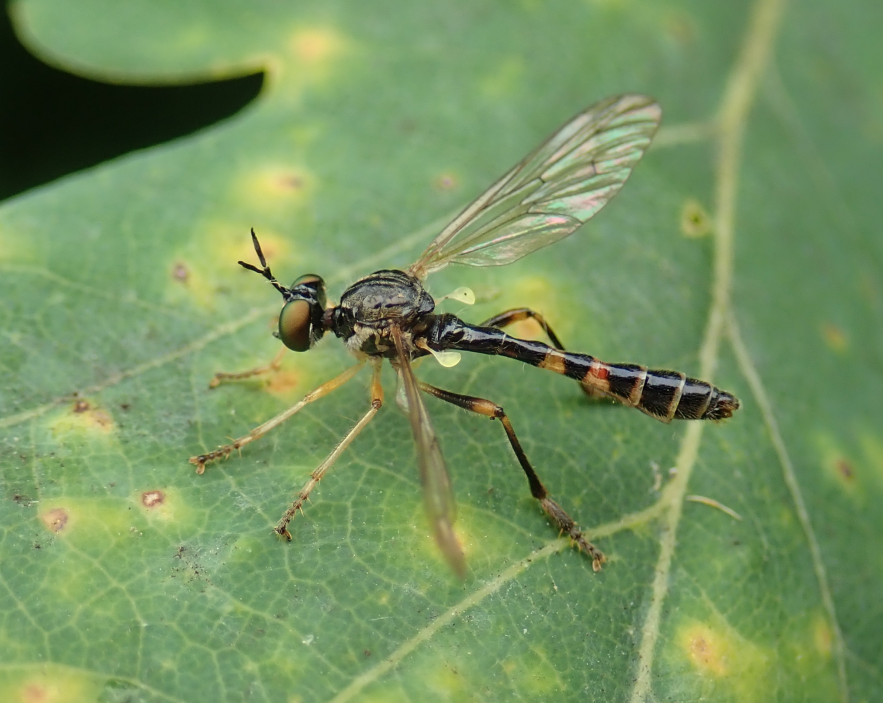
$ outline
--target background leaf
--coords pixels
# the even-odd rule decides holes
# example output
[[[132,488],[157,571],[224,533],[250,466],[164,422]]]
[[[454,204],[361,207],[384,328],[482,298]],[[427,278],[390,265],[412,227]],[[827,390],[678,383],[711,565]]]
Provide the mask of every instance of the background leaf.
[[[878,235],[883,79],[877,39],[881,5],[674,2],[410,3],[142,2],[26,0],[13,6],[18,29],[43,59],[94,78],[134,83],[179,82],[267,71],[263,93],[246,111],[199,134],[109,163],[6,202],[0,210],[0,390],[3,499],[0,505],[0,699],[17,701],[404,700],[876,700],[881,691],[883,437],[881,433],[881,240]],[[531,497],[499,427],[429,401],[452,472],[470,575],[462,584],[451,577],[427,535],[407,424],[390,402],[315,493],[288,546],[269,533],[293,493],[366,407],[367,376],[338,391],[246,451],[197,477],[185,460],[271,417],[349,363],[336,339],[293,359],[270,382],[206,389],[212,373],[266,362],[279,346],[268,333],[279,304],[275,291],[234,262],[252,258],[247,228],[255,226],[278,276],[320,271],[336,296],[357,276],[414,260],[437,226],[579,108],[625,90],[652,93],[664,107],[666,127],[622,194],[597,219],[566,241],[501,270],[446,270],[431,280],[435,294],[470,284],[481,304],[462,313],[472,321],[520,304],[543,311],[567,345],[602,357],[705,374],[743,398],[744,409],[726,425],[660,425],[633,411],[588,402],[564,379],[503,360],[468,358],[452,371],[422,364],[420,375],[451,390],[490,397],[505,407],[550,491],[578,518],[611,559],[601,574],[554,535]],[[697,495],[721,501],[744,519],[687,499]]]

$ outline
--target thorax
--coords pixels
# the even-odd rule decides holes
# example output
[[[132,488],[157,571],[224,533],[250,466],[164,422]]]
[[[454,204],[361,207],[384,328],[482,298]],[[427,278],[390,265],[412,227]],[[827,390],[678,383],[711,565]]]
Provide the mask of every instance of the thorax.
[[[394,270],[381,270],[357,281],[344,291],[338,306],[332,311],[331,328],[335,335],[342,338],[351,351],[375,355],[392,356],[393,343],[389,332],[390,326],[394,324],[401,329],[408,347],[412,347],[411,341],[414,334],[420,334],[429,322],[435,305],[433,299],[425,290],[419,280],[402,271]]]

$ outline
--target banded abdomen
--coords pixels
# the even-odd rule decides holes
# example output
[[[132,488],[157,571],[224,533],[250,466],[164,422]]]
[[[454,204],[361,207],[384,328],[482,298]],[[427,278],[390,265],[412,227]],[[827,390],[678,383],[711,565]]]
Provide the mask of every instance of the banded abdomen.
[[[560,351],[550,348],[544,359],[535,365],[573,378],[592,391],[615,398],[624,404],[637,408],[649,415],[666,423],[674,419],[704,419],[717,420],[731,417],[733,412],[739,408],[739,401],[731,394],[701,380],[689,377],[680,372],[647,368],[639,365],[623,363],[606,363],[587,355]]]
[[[575,379],[592,392],[612,397],[629,406],[638,408],[647,414],[666,423],[674,419],[701,419],[718,420],[730,417],[741,405],[735,396],[706,382],[675,371],[651,369],[633,364],[603,362],[589,355],[558,350],[538,341],[524,340],[512,337],[499,328],[472,326],[448,314],[438,316],[427,337],[428,345],[437,351],[458,350],[505,356]]]

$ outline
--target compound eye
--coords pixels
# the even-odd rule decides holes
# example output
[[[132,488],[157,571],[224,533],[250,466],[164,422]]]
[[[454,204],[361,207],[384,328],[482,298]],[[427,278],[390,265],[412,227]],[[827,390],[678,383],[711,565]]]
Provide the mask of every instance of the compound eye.
[[[309,302],[305,300],[294,300],[284,305],[279,318],[279,336],[285,346],[294,351],[302,352],[309,349],[311,338],[311,307]]]
[[[315,284],[320,283],[318,284],[323,284],[322,278],[314,274],[308,274],[301,276],[295,280],[291,287],[294,288],[300,285],[307,284],[305,285]]]

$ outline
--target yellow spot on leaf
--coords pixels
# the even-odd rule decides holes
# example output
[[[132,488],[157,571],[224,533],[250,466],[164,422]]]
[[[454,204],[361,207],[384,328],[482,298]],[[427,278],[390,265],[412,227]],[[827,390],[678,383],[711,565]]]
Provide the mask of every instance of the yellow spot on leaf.
[[[747,703],[765,699],[769,689],[769,668],[777,653],[762,648],[747,639],[716,614],[711,614],[710,622],[689,618],[678,628],[675,640],[680,651],[703,683],[704,698],[708,700],[738,700]]]
[[[444,656],[441,661],[435,660],[431,669],[422,673],[420,677],[426,684],[428,688],[429,698],[461,700],[468,696],[469,686],[455,659],[451,660],[450,656]],[[438,696],[433,696],[431,692],[435,692]]]
[[[60,533],[66,529],[70,520],[70,513],[65,508],[57,507],[39,514],[39,518],[43,523],[47,529],[56,534]]]
[[[19,264],[28,263],[35,264],[43,261],[42,254],[37,252],[37,247],[34,238],[21,236],[21,232],[8,230],[0,229],[0,261],[13,262]]]
[[[568,338],[569,322],[572,316],[560,313],[561,307],[558,300],[558,292],[548,278],[541,276],[526,276],[513,281],[507,287],[499,305],[500,309],[527,307],[543,315],[556,333],[564,338]],[[542,329],[535,320],[527,319],[505,327],[506,332],[512,336],[530,339],[539,339],[546,341]],[[477,298],[482,294],[476,292]]]
[[[191,302],[206,310],[214,310],[220,301],[230,299],[233,295],[260,305],[262,301],[270,304],[274,298],[268,293],[274,293],[268,284],[255,274],[242,269],[236,262],[242,260],[259,267],[259,261],[252,245],[248,223],[213,222],[209,224],[183,249],[172,253],[168,260],[169,282],[164,293],[169,303]],[[255,227],[263,250],[274,273],[287,270],[292,264],[287,239],[270,229]],[[181,274],[186,271],[186,280],[182,280]],[[283,278],[282,284],[291,283]],[[281,307],[281,298],[276,295]]]
[[[186,263],[179,261],[172,266],[171,276],[174,281],[186,285],[190,276],[189,268]]]
[[[95,406],[94,402],[84,399],[79,399],[69,406],[67,411],[58,415],[49,427],[55,435],[74,433],[96,437],[107,436],[116,428],[115,422],[107,412]]]
[[[696,36],[696,28],[690,15],[682,12],[672,12],[665,17],[664,24],[664,28],[666,35],[679,45],[685,47],[694,43]]]
[[[840,442],[828,433],[818,433],[814,439],[821,455],[821,464],[825,475],[848,494],[858,499],[862,494],[861,489],[862,466]]]
[[[103,680],[98,676],[93,676],[74,669],[45,665],[34,668],[28,667],[27,673],[19,674],[12,664],[0,685],[0,700],[11,703],[80,703],[86,701],[97,701],[101,696]]]
[[[730,671],[730,644],[722,634],[701,623],[694,623],[689,627],[684,629],[679,639],[689,658],[694,667],[704,674],[719,677],[725,677]]]
[[[680,215],[680,228],[683,235],[687,237],[695,238],[704,236],[710,234],[713,230],[713,223],[711,217],[703,207],[699,201],[691,198],[683,204]]]
[[[861,431],[859,441],[866,459],[868,467],[879,482],[883,482],[883,441],[878,431],[865,429]]]
[[[817,615],[813,623],[813,640],[816,651],[824,658],[828,660],[831,656],[833,636],[832,631],[826,619],[822,615]]]
[[[506,57],[494,67],[491,73],[481,79],[480,87],[482,92],[486,97],[497,98],[513,94],[521,82],[524,72],[523,60],[519,57]]]
[[[300,382],[300,374],[293,371],[286,371],[280,370],[270,375],[267,388],[272,394],[282,396],[288,396],[297,388]]]
[[[165,497],[164,492],[158,490],[142,492],[141,499],[142,505],[148,509],[152,509],[162,505],[164,503]]]
[[[328,28],[311,28],[297,30],[292,36],[289,44],[293,57],[299,62],[306,64],[311,67],[323,66],[341,55],[349,43],[335,30]]]
[[[136,500],[143,513],[150,518],[157,518],[163,521],[168,521],[174,519],[176,504],[180,499],[177,495],[167,489],[161,489],[151,488],[151,489],[138,492]]]
[[[434,178],[434,186],[437,190],[444,191],[452,191],[458,188],[460,184],[459,178],[451,172],[443,172]]]
[[[833,351],[841,354],[847,351],[848,345],[848,340],[842,329],[833,323],[826,322],[821,325],[822,337],[829,348]]]
[[[267,164],[246,174],[236,183],[237,196],[245,202],[263,207],[281,208],[301,204],[307,199],[314,185],[315,180],[303,167],[277,164]],[[263,237],[259,230],[257,233],[263,247]]]

